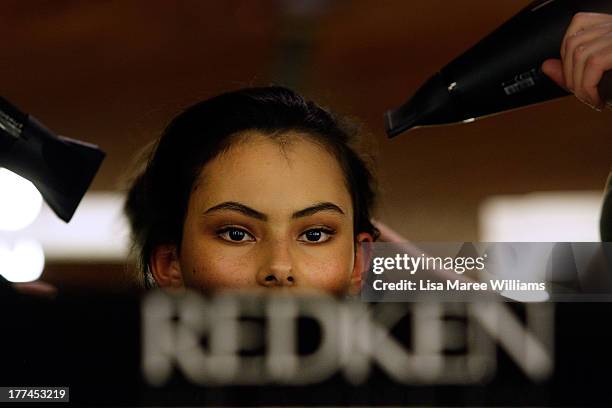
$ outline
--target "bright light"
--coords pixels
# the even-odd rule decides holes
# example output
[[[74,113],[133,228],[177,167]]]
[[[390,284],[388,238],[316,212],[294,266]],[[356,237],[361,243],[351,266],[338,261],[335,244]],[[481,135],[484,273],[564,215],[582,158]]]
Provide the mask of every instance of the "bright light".
[[[599,220],[602,202],[602,193],[597,191],[570,191],[566,192],[541,192],[522,195],[489,197],[479,208],[479,240],[483,242],[596,242],[600,240],[599,233]]]
[[[38,279],[42,274],[44,267],[45,260],[43,250],[41,246],[38,242],[31,240],[19,240],[12,246],[0,241],[0,274],[9,281],[14,282],[29,282]]]
[[[12,172],[0,167],[0,230],[14,231],[22,229],[31,224],[37,217],[41,209],[42,203],[42,196],[31,182]]]
[[[4,232],[0,230],[0,241],[8,241],[13,242],[20,239],[34,239],[42,244],[47,261],[75,262],[84,261],[125,262],[130,246],[129,226],[123,213],[124,195],[113,192],[88,192],[81,202],[69,224],[60,220],[47,205],[43,205],[39,216],[32,224],[22,230],[11,232]]]
[[[506,290],[499,293],[503,296],[510,299],[521,302],[543,302],[547,301],[550,297],[548,291],[516,291]]]

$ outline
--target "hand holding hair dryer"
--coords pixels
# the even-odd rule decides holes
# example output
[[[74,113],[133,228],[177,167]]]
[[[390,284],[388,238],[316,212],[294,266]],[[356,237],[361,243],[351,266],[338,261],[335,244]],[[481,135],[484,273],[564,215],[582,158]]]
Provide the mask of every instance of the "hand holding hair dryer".
[[[579,12],[612,13],[612,0],[538,0],[531,4],[478,43],[444,67],[421,86],[411,99],[398,108],[385,112],[385,129],[390,138],[414,127],[446,124],[469,121],[485,116],[569,95],[540,70],[542,62],[550,58],[560,58],[560,47],[566,31],[574,15]],[[603,74],[598,89],[600,96],[607,101],[612,100],[612,70]]]

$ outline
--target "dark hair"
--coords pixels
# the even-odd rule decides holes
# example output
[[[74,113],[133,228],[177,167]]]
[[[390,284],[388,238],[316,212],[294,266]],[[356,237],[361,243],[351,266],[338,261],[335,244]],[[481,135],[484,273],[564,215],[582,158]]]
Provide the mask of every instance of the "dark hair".
[[[145,277],[145,286],[150,287],[153,280],[148,271],[149,261],[153,249],[160,244],[175,244],[180,248],[184,222],[192,188],[203,166],[230,146],[242,131],[256,130],[272,138],[290,130],[300,131],[320,143],[336,157],[343,171],[354,209],[354,233],[369,232],[377,239],[378,232],[370,221],[370,214],[374,205],[375,195],[373,176],[365,161],[354,149],[356,132],[319,106],[288,89],[281,87],[263,87],[259,88],[248,88],[222,94],[195,104],[176,116],[165,129],[150,156],[145,170],[134,180],[128,193],[125,210],[131,226],[134,246],[138,253],[138,260]]]

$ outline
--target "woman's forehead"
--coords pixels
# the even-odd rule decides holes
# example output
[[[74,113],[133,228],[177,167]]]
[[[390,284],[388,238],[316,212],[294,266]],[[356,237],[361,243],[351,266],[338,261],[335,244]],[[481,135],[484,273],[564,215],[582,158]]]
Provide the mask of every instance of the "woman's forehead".
[[[333,202],[346,211],[352,211],[351,199],[342,170],[336,158],[320,144],[300,134],[287,134],[273,138],[255,132],[251,132],[203,167],[195,189],[192,194],[192,201],[201,210],[225,201],[237,201],[274,212],[282,210],[300,209],[318,202]]]

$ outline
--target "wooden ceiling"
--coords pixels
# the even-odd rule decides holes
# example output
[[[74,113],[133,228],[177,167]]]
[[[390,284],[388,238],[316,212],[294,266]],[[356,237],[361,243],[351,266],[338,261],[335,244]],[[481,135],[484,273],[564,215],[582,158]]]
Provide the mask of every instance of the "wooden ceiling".
[[[289,85],[337,111],[359,119],[377,146],[379,175],[382,193],[378,216],[413,240],[477,240],[477,207],[486,196],[546,190],[601,190],[612,162],[611,112],[596,113],[572,98],[565,99],[459,126],[417,130],[388,141],[383,134],[382,112],[405,101],[426,78],[530,2],[522,0],[494,1],[487,0],[285,1],[66,1],[40,1],[4,0],[0,26],[0,93],[60,134],[98,144],[109,154],[93,185],[94,190],[121,189],[121,178],[139,148],[156,137],[173,114],[190,103],[233,88],[274,83]]]

